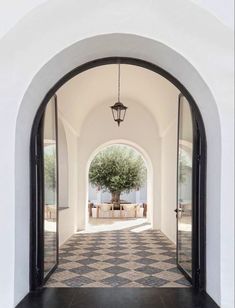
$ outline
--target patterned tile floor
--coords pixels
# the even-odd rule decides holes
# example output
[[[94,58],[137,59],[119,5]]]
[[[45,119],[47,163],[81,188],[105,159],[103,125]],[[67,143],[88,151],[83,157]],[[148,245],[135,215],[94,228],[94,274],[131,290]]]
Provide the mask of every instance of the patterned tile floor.
[[[176,267],[176,258],[175,245],[166,238],[160,231],[151,229],[136,233],[132,231],[132,227],[127,229],[94,233],[88,233],[76,234],[69,239],[60,249],[60,259],[58,268],[48,281],[45,287],[103,287],[178,287],[186,287],[191,285]]]

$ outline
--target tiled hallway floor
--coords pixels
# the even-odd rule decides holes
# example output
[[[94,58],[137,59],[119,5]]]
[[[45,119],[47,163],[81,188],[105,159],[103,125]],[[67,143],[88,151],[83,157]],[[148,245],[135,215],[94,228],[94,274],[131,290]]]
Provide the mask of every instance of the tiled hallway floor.
[[[122,230],[108,231],[104,232],[76,234],[69,239],[60,249],[60,254],[59,267],[47,282],[46,287],[72,287],[95,288],[118,287],[130,288],[151,287],[185,287],[190,286],[189,282],[183,276],[176,266],[176,258],[175,245],[171,242],[159,231],[150,229],[139,232],[134,232],[133,228],[127,228]]]

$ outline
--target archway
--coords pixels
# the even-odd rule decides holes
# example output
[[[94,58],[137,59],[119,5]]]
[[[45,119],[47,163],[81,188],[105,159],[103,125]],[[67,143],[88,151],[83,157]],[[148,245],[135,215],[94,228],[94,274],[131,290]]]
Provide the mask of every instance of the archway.
[[[36,163],[36,170],[35,172],[35,160],[34,156],[41,147],[37,145],[38,136],[41,138],[38,134],[38,128],[41,127],[41,121],[45,107],[51,94],[58,89],[58,87],[67,81],[72,77],[90,68],[102,65],[106,65],[112,63],[121,63],[140,66],[159,74],[167,79],[180,89],[182,93],[179,97],[179,104],[182,98],[186,98],[186,104],[191,111],[192,119],[193,145],[194,149],[193,156],[193,183],[192,198],[193,214],[192,219],[193,223],[192,230],[193,237],[192,248],[193,257],[192,270],[193,277],[189,278],[195,288],[204,289],[205,277],[205,249],[204,245],[205,241],[205,232],[204,228],[205,220],[205,200],[204,196],[205,192],[205,173],[206,143],[204,125],[198,108],[195,102],[189,93],[176,79],[160,68],[142,60],[127,58],[107,58],[88,63],[74,70],[69,74],[63,77],[61,81],[55,85],[45,98],[40,107],[36,116],[33,127],[31,143],[31,148],[32,154],[31,159],[31,165],[32,169],[31,178],[32,184],[37,182],[37,176],[41,171],[37,169],[40,164]],[[35,213],[35,205],[36,203],[39,211],[43,204],[37,201],[37,196],[36,191],[41,191],[40,184],[39,182],[39,187],[35,190],[36,184],[32,185],[33,188],[31,193],[32,199],[32,213],[31,220],[33,233],[31,233],[32,239],[32,245],[31,250],[32,254],[32,260],[38,259],[36,255],[37,251],[34,249],[33,245],[40,246],[40,242],[41,236],[40,231],[35,230],[35,219],[38,219],[37,209]],[[35,272],[35,261],[33,261],[31,269],[33,280],[33,287],[38,284]],[[39,280],[39,285],[44,281],[43,279]],[[40,257],[41,259],[41,253],[39,250]],[[180,120],[180,113],[179,115],[179,122]],[[36,154],[38,158],[40,155]],[[186,276],[189,277],[188,273]]]
[[[29,155],[28,151],[30,140],[30,132],[32,125],[32,120],[40,103],[43,98],[45,93],[65,74],[76,66],[96,58],[119,54],[134,56],[141,58],[158,65],[165,69],[182,82],[196,99],[202,114],[206,128],[208,145],[208,163],[207,168],[208,172],[207,181],[207,202],[208,206],[207,219],[207,260],[213,260],[213,262],[207,262],[207,291],[215,297],[219,302],[220,286],[220,273],[215,280],[215,275],[214,268],[220,268],[220,245],[218,241],[220,230],[219,226],[221,221],[212,214],[220,212],[221,142],[220,122],[217,109],[217,105],[213,97],[207,84],[192,65],[188,61],[175,51],[167,46],[153,40],[138,36],[123,34],[112,34],[90,38],[77,43],[54,57],[52,61],[47,63],[33,79],[29,87],[24,96],[18,115],[16,125],[16,149],[15,154],[16,172],[16,211],[15,216],[23,218],[16,221],[15,231],[18,236],[15,245],[15,253],[17,257],[15,263],[15,284],[22,286],[15,297],[18,299],[23,296],[28,289],[29,261],[27,250],[29,239],[29,235],[27,225],[29,214],[28,207],[21,207],[29,203],[28,193],[29,181],[22,182],[22,178],[28,179],[29,171],[29,167],[26,162]],[[104,46],[113,46],[113,51],[103,49]],[[60,63],[66,63],[62,70],[58,70]],[[144,53],[140,52],[143,45],[146,46]],[[32,93],[38,93],[39,96],[35,96],[32,101]],[[209,174],[215,174],[216,171],[217,176],[209,176]],[[174,64],[169,65],[169,58]],[[18,270],[20,267],[24,273],[23,277],[21,271]],[[212,245],[218,248],[211,250]],[[84,57],[77,57],[78,53]],[[214,135],[218,136],[215,141]],[[215,287],[214,281],[218,282]],[[213,123],[210,121],[213,117]],[[17,189],[21,186],[21,190]]]
[[[147,215],[148,222],[152,225],[153,221],[153,207],[152,209],[154,195],[153,197],[153,168],[151,160],[147,152],[140,146],[134,142],[130,141],[131,140],[119,139],[114,139],[116,140],[111,140],[101,145],[92,152],[88,160],[86,169],[87,171],[87,189],[86,187],[87,191],[89,186],[88,174],[91,162],[98,153],[108,147],[114,145],[126,145],[134,149],[141,155],[143,160],[145,163],[147,170],[147,197],[146,201],[149,206],[148,208]],[[85,211],[86,215],[85,222],[85,226],[87,225],[88,221],[87,211]],[[87,199],[86,204],[88,204],[88,193],[87,195]]]

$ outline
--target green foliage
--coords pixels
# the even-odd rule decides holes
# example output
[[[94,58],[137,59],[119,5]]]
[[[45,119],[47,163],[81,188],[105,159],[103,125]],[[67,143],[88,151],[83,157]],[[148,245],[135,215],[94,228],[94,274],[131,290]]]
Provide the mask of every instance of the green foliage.
[[[46,188],[47,187],[53,190],[54,190],[56,185],[55,179],[55,175],[56,169],[55,171],[56,166],[55,157],[55,153],[46,152],[44,155],[44,176]]]
[[[190,159],[190,155],[191,154],[187,155],[186,151],[181,148],[179,150],[179,182],[181,183],[185,183],[187,178],[187,175],[189,171],[192,167],[192,163]]]
[[[126,146],[119,145],[115,145],[107,148],[96,155],[91,163],[89,173],[89,177],[90,183],[94,186],[99,187],[100,189],[109,191],[110,193],[123,192],[128,192],[134,189],[138,188],[142,186],[146,180],[146,176],[147,172],[144,162],[141,156],[132,149]]]

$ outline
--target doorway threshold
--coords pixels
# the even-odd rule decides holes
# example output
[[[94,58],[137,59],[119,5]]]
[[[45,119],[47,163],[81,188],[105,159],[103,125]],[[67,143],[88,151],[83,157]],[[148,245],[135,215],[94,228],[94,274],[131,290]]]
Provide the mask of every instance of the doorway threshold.
[[[198,292],[191,288],[42,288],[41,290],[35,291],[28,294],[16,308],[89,308],[106,308],[115,308],[119,307],[126,308],[148,308],[152,307],[163,308],[218,308],[218,305],[204,292]]]

